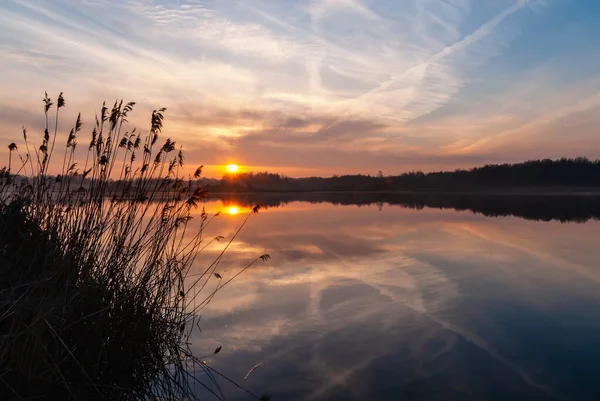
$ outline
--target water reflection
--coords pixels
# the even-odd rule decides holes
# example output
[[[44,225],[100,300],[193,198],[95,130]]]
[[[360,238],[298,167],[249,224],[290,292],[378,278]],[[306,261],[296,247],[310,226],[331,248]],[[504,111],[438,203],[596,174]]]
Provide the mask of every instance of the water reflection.
[[[598,399],[600,348],[597,343],[600,333],[600,272],[596,242],[600,231],[600,223],[570,224],[531,221],[512,217],[490,218],[470,213],[426,208],[420,211],[391,205],[380,211],[376,205],[362,207],[292,202],[281,208],[268,209],[248,224],[229,251],[221,269],[235,269],[265,251],[273,256],[272,264],[255,267],[223,290],[202,314],[202,332],[195,333],[194,344],[201,355],[221,344],[224,350],[210,363],[253,390],[271,392],[275,400],[345,400],[350,399],[415,400]],[[217,221],[215,229],[231,236],[244,214]],[[228,399],[246,399],[243,393],[226,387]],[[261,361],[261,366],[243,381],[248,370]],[[215,202],[213,208],[234,207]]]
[[[542,221],[581,222],[600,219],[600,194],[596,193],[578,194],[558,193],[542,195],[534,193],[525,194],[495,193],[461,193],[409,192],[405,193],[349,192],[292,192],[285,193],[213,194],[215,198],[221,199],[225,203],[234,203],[248,207],[258,204],[268,207],[278,207],[300,201],[314,204],[325,203],[340,205],[365,206],[375,206],[380,210],[388,206],[401,206],[407,208],[420,210],[426,208],[451,209],[462,211],[470,211],[474,213],[492,217],[505,216],[515,216],[531,220]]]

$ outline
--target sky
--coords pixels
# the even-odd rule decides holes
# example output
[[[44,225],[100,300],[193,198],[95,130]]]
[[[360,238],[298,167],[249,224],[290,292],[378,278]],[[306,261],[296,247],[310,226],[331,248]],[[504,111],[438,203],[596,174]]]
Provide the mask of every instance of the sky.
[[[182,145],[189,165],[205,165],[208,176],[220,177],[222,164],[238,163],[248,170],[266,170],[292,176],[326,175],[354,173],[390,175],[412,170],[434,171],[541,158],[585,156],[600,158],[600,54],[598,50],[600,2],[593,0],[108,0],[3,0],[0,4],[0,139],[7,143],[22,141],[21,126],[27,127],[32,137],[43,130],[42,96],[46,90],[52,98],[63,91],[67,102],[60,132],[65,138],[77,112],[81,112],[88,135],[101,102],[122,99],[137,103],[129,122],[139,129],[148,129],[151,110],[167,107],[164,134]],[[1,147],[0,158],[4,159],[9,149]]]

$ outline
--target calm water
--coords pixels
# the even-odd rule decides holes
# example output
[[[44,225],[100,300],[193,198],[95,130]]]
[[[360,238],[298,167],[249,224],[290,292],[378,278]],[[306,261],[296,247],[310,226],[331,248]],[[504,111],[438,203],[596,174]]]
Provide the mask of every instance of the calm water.
[[[228,276],[258,255],[268,252],[273,259],[250,269],[221,291],[202,315],[201,328],[193,337],[194,347],[201,356],[223,345],[220,355],[210,358],[211,365],[256,393],[268,392],[277,400],[600,400],[600,224],[597,220],[575,223],[532,221],[517,217],[488,217],[467,211],[429,209],[413,210],[397,206],[341,206],[294,202],[268,209],[250,220],[217,270]],[[220,217],[213,230],[216,235],[232,236],[247,211],[241,206]],[[243,392],[223,383],[223,389],[228,400],[249,399]],[[211,210],[227,210],[235,205],[216,202],[206,205]],[[244,380],[246,373],[258,362],[263,363]]]

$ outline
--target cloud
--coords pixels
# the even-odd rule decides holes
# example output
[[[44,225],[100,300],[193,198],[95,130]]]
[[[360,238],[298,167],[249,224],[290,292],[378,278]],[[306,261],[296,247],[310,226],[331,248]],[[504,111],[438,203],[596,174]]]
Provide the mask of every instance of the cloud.
[[[424,53],[422,60],[399,74],[395,74],[389,79],[380,83],[373,89],[365,94],[361,98],[386,108],[386,117],[403,121],[409,121],[420,117],[438,109],[446,104],[466,82],[461,66],[468,67],[471,62],[470,57],[471,47],[491,35],[499,24],[508,17],[526,6],[528,0],[520,0],[512,6],[505,9],[483,24],[473,32],[431,54]],[[423,9],[423,20],[439,25],[439,21],[444,21],[441,13],[447,12],[448,6],[457,15],[465,12],[466,2],[457,1],[446,5],[446,7]],[[476,64],[484,64],[497,54],[497,44],[478,51]],[[458,27],[445,22],[441,24],[444,32],[454,33]],[[420,33],[426,37],[430,29],[424,28]],[[454,24],[460,22],[455,19]],[[401,113],[396,112],[401,109]]]
[[[307,9],[309,14],[310,14],[313,26],[316,30],[320,30],[319,23],[327,14],[336,12],[337,11],[349,11],[369,20],[374,20],[379,19],[378,15],[376,14],[359,0],[312,0]]]
[[[558,57],[519,70],[515,55],[502,58],[527,21],[541,17],[554,6],[529,1],[503,0],[490,5],[461,0],[437,0],[388,4],[354,0],[296,1],[292,3],[246,1],[162,1],[158,2],[90,0],[76,3],[62,0],[50,4],[26,0],[9,0],[0,13],[0,84],[13,99],[0,99],[0,103],[11,105],[11,116],[0,123],[10,133],[21,125],[38,126],[33,110],[39,110],[39,94],[46,90],[52,93],[64,92],[71,106],[90,118],[102,100],[121,98],[138,102],[134,124],[144,124],[146,114],[156,107],[168,106],[167,127],[173,138],[212,163],[233,157],[283,172],[301,169],[324,173],[394,171],[464,167],[491,161],[546,154],[590,152],[595,121],[592,115],[598,106],[592,90],[599,87],[593,76],[586,80],[549,74],[567,63]],[[568,131],[583,141],[568,147],[561,120],[571,120],[577,117]],[[581,60],[592,60],[580,50]],[[562,97],[551,96],[560,90]]]

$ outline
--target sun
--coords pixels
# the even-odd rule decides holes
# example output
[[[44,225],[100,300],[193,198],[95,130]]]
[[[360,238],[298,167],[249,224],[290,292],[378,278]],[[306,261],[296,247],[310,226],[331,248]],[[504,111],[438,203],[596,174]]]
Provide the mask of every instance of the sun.
[[[239,166],[236,164],[230,164],[226,166],[226,170],[230,173],[237,173],[239,170]]]
[[[227,209],[227,213],[230,215],[237,215],[239,212],[239,208],[235,206],[232,206]]]

